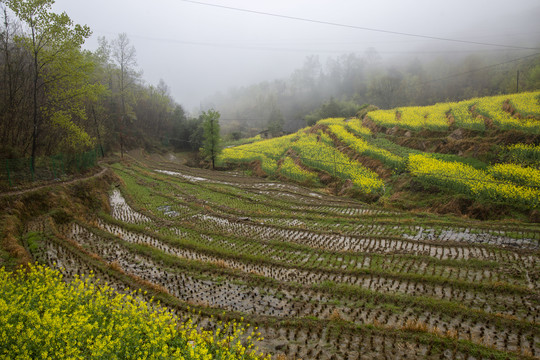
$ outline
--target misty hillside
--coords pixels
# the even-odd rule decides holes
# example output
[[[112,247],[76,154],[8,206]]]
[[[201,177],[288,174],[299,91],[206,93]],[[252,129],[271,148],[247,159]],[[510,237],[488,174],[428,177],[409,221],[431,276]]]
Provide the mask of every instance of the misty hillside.
[[[540,91],[509,95],[477,98],[451,103],[444,103],[423,107],[401,107],[388,110],[377,110],[373,107],[367,108],[356,117],[326,119],[292,134],[225,149],[220,159],[222,166],[239,166],[250,169],[257,175],[291,180],[301,184],[324,188],[331,193],[351,195],[389,207],[451,213],[483,218],[508,216],[515,211],[536,220],[537,209],[540,205],[540,152],[538,145],[540,138]]]
[[[317,55],[306,58],[303,66],[293,72],[289,78],[264,82],[233,90],[209,98],[207,103],[221,110],[224,133],[251,136],[262,130],[276,128],[289,132],[293,132],[318,120],[328,117],[352,116],[365,104],[372,104],[384,109],[412,105],[422,106],[447,101],[460,101],[468,98],[506,94],[518,91],[535,91],[540,85],[540,58],[536,55],[521,56],[510,51],[504,54],[483,53],[437,52],[427,60],[421,60],[417,57],[397,58],[395,62],[383,62],[375,49],[363,55],[350,54],[329,58],[325,65]]]

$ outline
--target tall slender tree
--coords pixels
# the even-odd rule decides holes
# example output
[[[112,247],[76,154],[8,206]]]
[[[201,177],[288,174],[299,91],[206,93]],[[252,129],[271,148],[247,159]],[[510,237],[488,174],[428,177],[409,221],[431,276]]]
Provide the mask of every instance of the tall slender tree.
[[[201,149],[203,156],[211,161],[212,165],[212,169],[215,169],[215,161],[222,150],[220,142],[221,142],[220,133],[220,127],[219,123],[220,113],[214,110],[208,110],[208,112],[203,112],[201,116],[203,121],[203,129],[204,133],[202,149]]]
[[[133,79],[130,75],[135,73],[134,69],[137,64],[136,61],[136,51],[133,45],[130,45],[130,41],[126,33],[120,33],[117,38],[112,41],[112,54],[113,58],[119,67],[119,90],[121,106],[121,111],[119,127],[120,133],[121,156],[123,157],[124,145],[124,139],[125,123],[128,119],[128,112],[127,101],[128,91]]]

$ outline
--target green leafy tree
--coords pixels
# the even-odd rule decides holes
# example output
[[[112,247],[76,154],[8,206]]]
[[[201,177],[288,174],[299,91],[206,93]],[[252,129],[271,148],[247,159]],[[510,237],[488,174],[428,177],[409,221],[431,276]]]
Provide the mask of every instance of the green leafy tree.
[[[33,163],[35,157],[42,125],[45,121],[64,132],[56,135],[62,136],[66,146],[91,145],[92,140],[82,127],[73,121],[74,117],[81,119],[85,118],[82,98],[89,93],[97,89],[89,85],[86,78],[91,66],[85,59],[81,51],[81,46],[91,33],[89,27],[74,24],[65,12],[57,14],[50,11],[55,0],[6,0],[6,4],[20,20],[26,24],[29,34],[18,36],[15,40],[30,53],[31,59],[31,75],[32,83],[30,96],[32,100],[32,146],[31,155]]]
[[[214,110],[210,110],[207,112],[203,112],[201,116],[203,123],[203,144],[201,150],[204,157],[212,161],[212,169],[215,169],[215,160],[222,150],[220,142],[221,142],[220,135],[220,127],[219,123],[220,113]]]

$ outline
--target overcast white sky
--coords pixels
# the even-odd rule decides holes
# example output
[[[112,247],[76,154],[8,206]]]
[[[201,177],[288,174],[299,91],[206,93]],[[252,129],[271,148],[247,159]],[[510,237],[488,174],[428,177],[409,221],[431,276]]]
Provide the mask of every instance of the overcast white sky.
[[[136,49],[139,68],[144,71],[143,79],[154,85],[162,78],[169,86],[176,101],[192,110],[207,96],[218,91],[226,91],[229,87],[247,85],[257,81],[288,77],[293,70],[301,66],[305,57],[317,53],[323,63],[326,57],[353,52],[361,53],[373,46],[385,57],[399,52],[414,52],[432,45],[439,49],[446,43],[450,49],[452,44],[443,42],[288,19],[209,6],[177,0],[57,0],[53,10],[57,12],[65,11],[77,23],[89,25],[94,33],[85,46],[92,51],[97,47],[97,36],[105,36],[110,40],[125,31]],[[493,43],[530,46],[530,39],[536,39],[534,46],[540,45],[540,0],[456,0],[450,1],[428,0],[372,0],[368,1],[352,0],[201,0],[201,2],[270,13],[384,30]],[[518,57],[532,52],[516,51]],[[485,51],[495,47],[479,46]],[[516,21],[516,17],[523,17],[526,21]]]

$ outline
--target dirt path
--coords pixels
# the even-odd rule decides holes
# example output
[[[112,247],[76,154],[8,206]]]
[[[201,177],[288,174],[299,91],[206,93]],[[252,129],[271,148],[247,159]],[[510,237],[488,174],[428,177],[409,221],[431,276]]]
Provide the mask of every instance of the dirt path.
[[[24,189],[20,190],[0,193],[0,197],[4,197],[15,196],[27,193],[41,189],[47,187],[58,185],[65,185],[87,180],[93,178],[101,176],[109,169],[103,166],[100,171],[96,173],[92,174],[88,176],[76,178],[71,180],[59,182],[51,182],[41,185],[34,187]]]

